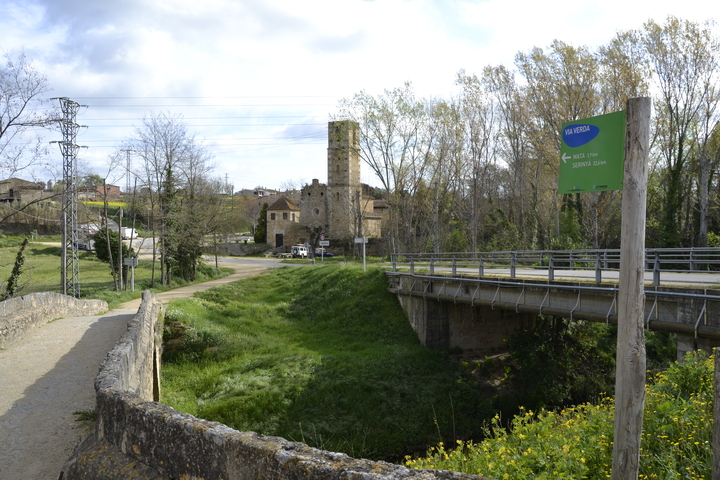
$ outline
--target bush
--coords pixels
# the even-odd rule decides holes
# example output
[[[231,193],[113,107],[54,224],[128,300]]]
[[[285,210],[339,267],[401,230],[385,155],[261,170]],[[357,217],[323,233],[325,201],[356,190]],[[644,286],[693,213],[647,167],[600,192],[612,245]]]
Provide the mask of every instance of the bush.
[[[110,230],[109,232],[110,246],[110,253],[108,252],[108,245],[106,233],[106,226],[97,232],[93,237],[95,244],[95,253],[98,259],[106,263],[110,264],[110,254],[112,255],[113,262],[115,271],[117,271],[122,263],[122,259],[118,258],[118,253],[120,240],[118,232]],[[126,258],[134,256],[134,249],[129,248],[126,244],[122,243],[122,257]],[[128,271],[126,266],[124,271]]]
[[[406,465],[413,468],[438,468],[488,476],[499,479],[544,479],[567,478],[606,479],[610,477],[614,418],[614,403],[612,398],[606,397],[595,403],[587,403],[557,412],[524,410],[512,419],[510,430],[506,429],[497,415],[486,430],[487,440],[479,443],[457,441],[453,449],[440,444],[427,452],[427,457],[418,459],[406,458]],[[667,371],[650,378],[646,392],[639,478],[649,479],[658,478],[712,478],[712,448],[714,359],[700,352],[690,352],[682,365],[673,363]]]

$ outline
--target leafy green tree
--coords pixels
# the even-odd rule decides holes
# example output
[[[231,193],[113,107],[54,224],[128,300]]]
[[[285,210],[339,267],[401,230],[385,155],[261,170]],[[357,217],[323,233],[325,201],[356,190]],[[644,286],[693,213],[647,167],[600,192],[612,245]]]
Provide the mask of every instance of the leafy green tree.
[[[669,16],[664,24],[660,25],[651,20],[645,24],[643,30],[636,33],[639,44],[645,55],[645,59],[653,69],[660,94],[655,106],[658,115],[656,126],[658,138],[657,145],[664,173],[665,198],[663,204],[661,237],[660,242],[662,247],[680,247],[682,242],[682,232],[690,230],[682,225],[682,206],[689,193],[687,177],[689,164],[698,152],[697,126],[704,124],[708,136],[714,122],[707,122],[718,103],[717,84],[720,79],[720,42],[712,33],[709,22],[703,25]]]
[[[128,267],[122,265],[122,259],[118,258],[117,259],[121,241],[118,232],[111,229],[108,232],[106,227],[102,227],[93,237],[96,256],[99,260],[109,264],[113,267],[117,272],[121,266],[123,267],[124,278],[127,278]],[[122,257],[126,258],[135,256],[134,248],[132,249],[124,243],[122,243]],[[108,242],[107,238],[109,238],[109,249]]]
[[[255,243],[267,243],[267,214],[268,204],[264,202],[260,211],[256,230],[254,235],[254,239]]]

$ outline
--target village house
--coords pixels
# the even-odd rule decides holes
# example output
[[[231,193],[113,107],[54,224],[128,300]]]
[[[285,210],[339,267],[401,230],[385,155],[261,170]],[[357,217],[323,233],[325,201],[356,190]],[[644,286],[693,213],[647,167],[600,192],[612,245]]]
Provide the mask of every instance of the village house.
[[[45,187],[45,182],[33,182],[24,180],[17,178],[12,178],[0,181],[0,202],[8,204],[15,207],[37,201],[50,195],[44,195]]]
[[[271,205],[267,209],[268,220],[267,235],[268,244],[275,246],[284,246],[286,235],[291,237],[300,221],[301,208],[285,197],[281,196]]]

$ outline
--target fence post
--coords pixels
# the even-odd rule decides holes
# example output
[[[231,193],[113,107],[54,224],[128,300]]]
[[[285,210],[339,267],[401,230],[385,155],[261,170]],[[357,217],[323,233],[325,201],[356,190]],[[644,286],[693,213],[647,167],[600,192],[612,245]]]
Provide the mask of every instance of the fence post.
[[[548,281],[554,281],[554,254],[553,252],[549,252],[548,273]]]
[[[516,256],[517,254],[514,250],[511,255],[510,276],[513,280],[516,276]]]
[[[602,281],[602,271],[601,262],[600,251],[596,252],[596,265],[595,278],[596,284],[600,284]]]
[[[482,277],[484,274],[484,272],[483,257],[481,252],[479,259],[479,265],[478,269],[479,277]]]
[[[654,250],[654,254],[653,275],[653,287],[660,287],[660,258],[658,250]]]
[[[452,276],[455,277],[456,275],[456,258],[455,254],[453,254],[452,261]]]
[[[412,255],[410,258],[410,273],[413,274],[414,274],[414,258]]]
[[[430,260],[430,275],[434,275],[434,260],[435,260],[434,256],[431,255]]]
[[[689,268],[691,272],[695,271],[694,252],[694,248],[691,247],[690,252],[690,265],[689,263],[690,268]]]

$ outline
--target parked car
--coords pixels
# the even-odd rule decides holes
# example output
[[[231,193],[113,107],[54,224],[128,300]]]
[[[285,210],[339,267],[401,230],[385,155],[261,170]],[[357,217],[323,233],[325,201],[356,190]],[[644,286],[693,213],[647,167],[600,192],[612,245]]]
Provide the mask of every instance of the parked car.
[[[326,250],[322,247],[319,247],[315,249],[315,256],[318,257],[332,257],[335,255],[334,254]]]
[[[291,247],[291,253],[293,258],[307,258],[308,254],[308,250],[305,246],[301,245],[295,245]]]

